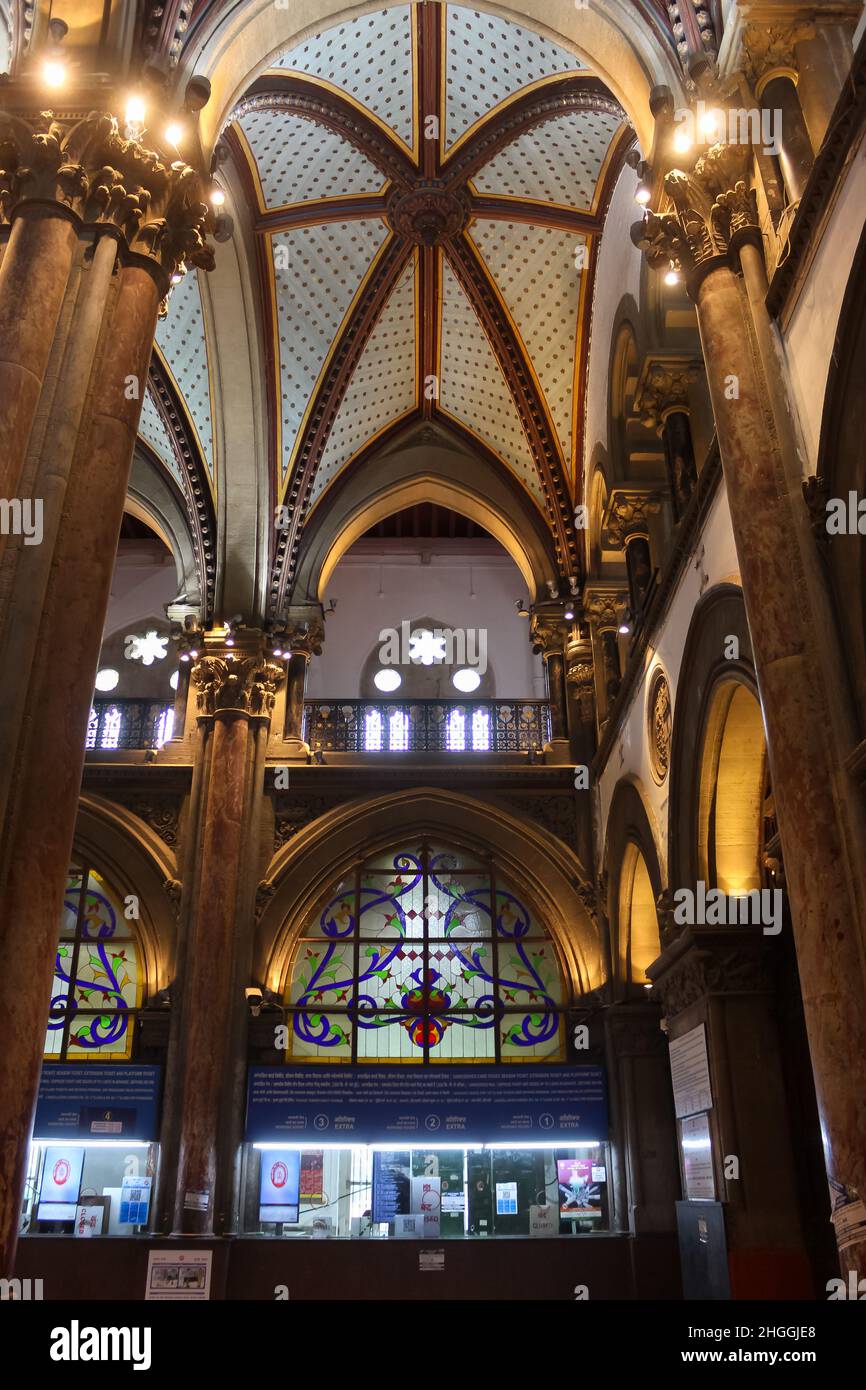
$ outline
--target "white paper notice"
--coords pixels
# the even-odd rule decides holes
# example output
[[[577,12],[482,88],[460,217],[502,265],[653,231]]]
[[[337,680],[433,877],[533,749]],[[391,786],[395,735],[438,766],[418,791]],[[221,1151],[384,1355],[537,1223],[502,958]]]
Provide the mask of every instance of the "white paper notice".
[[[676,1118],[680,1119],[692,1114],[713,1109],[713,1100],[709,1072],[704,1023],[700,1025],[670,1042],[670,1061]]]
[[[212,1251],[188,1251],[152,1250],[149,1252],[145,1301],[185,1300],[190,1301],[208,1301],[211,1278]]]

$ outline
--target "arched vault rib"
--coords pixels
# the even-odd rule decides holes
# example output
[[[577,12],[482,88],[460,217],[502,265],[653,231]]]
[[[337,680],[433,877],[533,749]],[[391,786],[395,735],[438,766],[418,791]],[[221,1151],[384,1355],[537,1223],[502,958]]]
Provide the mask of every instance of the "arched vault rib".
[[[397,185],[407,187],[415,180],[417,169],[400,143],[356,105],[338,93],[295,75],[282,76],[271,73],[256,82],[236,109],[235,116],[243,116],[244,111],[265,110],[296,115],[338,134],[367,158],[388,180]]]
[[[576,111],[600,112],[626,119],[625,113],[597,78],[588,73],[551,80],[540,88],[520,96],[503,111],[493,111],[468,138],[442,161],[442,174],[450,188],[459,186],[471,179],[501,151],[530,130]]]
[[[570,492],[559,442],[544,399],[509,318],[503,308],[483,262],[469,239],[463,234],[450,243],[446,253],[457,278],[480,320],[514,399],[542,485],[560,572],[568,576],[578,574],[579,561],[570,509]]]

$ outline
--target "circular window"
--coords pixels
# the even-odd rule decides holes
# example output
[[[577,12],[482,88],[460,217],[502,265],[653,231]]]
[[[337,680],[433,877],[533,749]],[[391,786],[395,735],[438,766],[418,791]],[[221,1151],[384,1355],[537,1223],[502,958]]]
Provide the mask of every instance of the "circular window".
[[[396,690],[402,682],[402,678],[396,670],[383,668],[376,672],[374,679],[374,683],[378,690],[388,693]]]
[[[102,668],[97,673],[95,680],[95,689],[101,692],[109,692],[115,689],[119,682],[119,672],[113,668]]]
[[[467,668],[456,671],[452,678],[453,685],[460,691],[464,693],[470,693],[478,689],[481,683],[481,678],[477,671]]]

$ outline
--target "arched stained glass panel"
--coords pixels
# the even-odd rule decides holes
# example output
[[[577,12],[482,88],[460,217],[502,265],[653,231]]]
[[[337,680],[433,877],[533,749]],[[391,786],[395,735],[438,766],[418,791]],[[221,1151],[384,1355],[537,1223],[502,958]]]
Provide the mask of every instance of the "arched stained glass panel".
[[[93,1056],[103,1060],[127,1060],[131,1054],[134,1013],[140,1005],[142,985],[138,953],[131,922],[124,917],[123,903],[94,868],[73,864],[68,875],[57,952],[44,1054],[46,1059],[85,1060]]]
[[[289,1057],[294,1060],[427,1063],[466,1061],[552,1061],[564,1057],[562,1014],[567,1002],[554,942],[522,898],[490,864],[460,850],[422,843],[371,857],[353,877],[336,883],[308,925],[297,947],[289,993]]]

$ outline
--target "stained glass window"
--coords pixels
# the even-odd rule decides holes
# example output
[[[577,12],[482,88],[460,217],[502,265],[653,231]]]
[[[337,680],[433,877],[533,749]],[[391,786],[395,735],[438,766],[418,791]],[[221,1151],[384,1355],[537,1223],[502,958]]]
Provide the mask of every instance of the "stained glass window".
[[[334,885],[307,925],[297,947],[289,993],[289,1057],[297,1061],[392,1062],[399,1059],[408,1063],[557,1061],[564,1057],[563,1011],[567,1003],[557,954],[549,934],[491,861],[425,841],[370,858],[351,876]]]
[[[68,876],[58,945],[44,1053],[45,1059],[83,1060],[93,1056],[103,1060],[127,1060],[131,1054],[134,1013],[141,1001],[141,977],[132,921],[125,919],[122,902],[93,868],[73,863]]]

